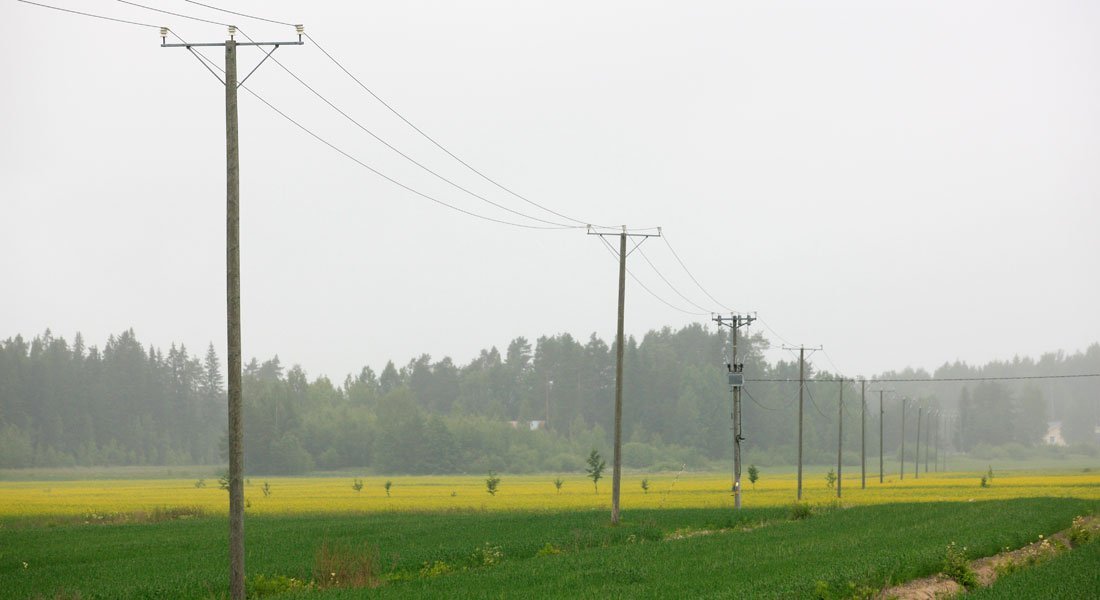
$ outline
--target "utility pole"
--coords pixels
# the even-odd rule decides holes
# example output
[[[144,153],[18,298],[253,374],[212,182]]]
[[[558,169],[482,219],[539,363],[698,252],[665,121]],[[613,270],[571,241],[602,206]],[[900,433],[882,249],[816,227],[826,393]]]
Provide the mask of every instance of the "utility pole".
[[[838,443],[837,466],[837,477],[836,488],[837,498],[841,498],[842,492],[842,453],[843,431],[843,398],[844,380],[842,377],[839,382],[838,413]]]
[[[594,232],[589,225],[588,235],[606,236],[618,235],[620,239],[618,255],[619,259],[617,336],[616,341],[616,380],[614,414],[614,438],[611,524],[616,525],[620,522],[621,459],[623,371],[625,292],[627,247],[627,237],[642,238],[633,246],[636,250],[648,237],[661,237],[660,227],[657,234],[628,233],[627,227],[623,225],[619,234]]]
[[[915,478],[919,479],[920,471],[920,449],[921,427],[923,406],[918,406],[917,434],[916,435],[916,450],[914,464],[914,470]]]
[[[805,370],[805,346],[799,346],[799,391],[798,430],[797,483],[797,500],[802,500],[803,462],[803,437]],[[793,350],[793,347],[783,346],[783,349],[789,350]],[[811,351],[821,350],[820,346],[817,348],[810,348]]]
[[[866,453],[865,449],[866,441],[866,408],[867,408],[865,395],[866,391],[866,381],[862,379],[861,384],[861,489],[866,489]]]
[[[907,398],[902,398],[902,417],[901,440],[900,480],[904,481],[905,448],[905,426],[906,406]]]
[[[738,329],[743,326],[747,326],[756,319],[752,316],[732,314],[727,318],[722,315],[715,315],[711,318],[718,323],[719,330],[723,325],[730,327],[731,331],[731,361],[727,365],[729,383],[733,398],[733,404],[731,412],[731,427],[733,434],[734,463],[733,468],[733,490],[735,510],[741,510],[741,443],[744,439],[741,406],[741,389],[743,385],[743,364],[737,362]]]
[[[879,469],[880,484],[884,483],[884,406],[883,402],[884,390],[879,390],[880,400],[880,471]]]
[[[303,26],[296,25],[299,40],[286,42],[237,42],[234,38],[237,28],[229,26],[229,39],[219,43],[170,44],[165,41],[169,28],[161,27],[162,47],[185,48],[193,53],[195,47],[224,47],[225,59],[225,80],[218,77],[225,89],[227,180],[227,223],[226,227],[227,269],[227,369],[229,476],[229,557],[230,595],[233,600],[245,598],[244,530],[242,379],[242,365],[240,319],[240,257],[239,228],[240,191],[237,90],[252,73],[281,45],[302,45]],[[237,46],[273,46],[271,50],[243,80],[237,81]]]
[[[553,385],[553,380],[547,380],[546,386],[545,409],[545,425],[546,431],[550,431],[550,390]]]
[[[927,475],[929,467],[928,466],[930,449],[929,440],[930,431],[932,427],[933,410],[930,409],[928,422],[925,429],[925,450],[924,471]]]

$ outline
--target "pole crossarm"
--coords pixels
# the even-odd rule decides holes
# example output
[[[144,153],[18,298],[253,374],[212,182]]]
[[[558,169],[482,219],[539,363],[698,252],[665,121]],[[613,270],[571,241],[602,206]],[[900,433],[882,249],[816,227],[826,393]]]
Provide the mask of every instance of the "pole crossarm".
[[[195,47],[224,47],[227,42],[222,42],[218,43],[162,43],[160,46],[164,48],[176,48],[180,47],[184,48]],[[272,46],[295,45],[304,45],[304,41],[280,41],[278,42],[235,42],[235,46]]]

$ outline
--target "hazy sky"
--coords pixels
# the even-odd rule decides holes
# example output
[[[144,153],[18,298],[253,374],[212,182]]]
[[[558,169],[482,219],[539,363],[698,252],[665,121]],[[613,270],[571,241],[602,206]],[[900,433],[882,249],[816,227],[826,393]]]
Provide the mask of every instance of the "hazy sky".
[[[373,91],[466,162],[527,197],[582,222],[664,227],[668,240],[704,287],[727,307],[756,312],[790,343],[823,344],[840,369],[851,374],[1082,348],[1100,339],[1100,240],[1100,2],[577,2],[281,2],[252,0],[231,8],[306,25],[307,31]],[[80,17],[2,0],[0,50],[0,196],[2,200],[0,338],[52,331],[101,345],[107,336],[132,326],[142,341],[166,347],[173,339],[200,351],[212,340],[224,357],[224,89],[185,49],[161,49],[157,30]],[[240,90],[244,358],[273,356],[334,377],[424,352],[465,363],[481,348],[554,333],[615,335],[617,266],[601,243],[581,230],[529,231],[473,219],[402,190],[321,144]],[[247,83],[264,98],[358,159],[429,195],[494,218],[519,219],[443,183],[371,139],[269,61]],[[307,44],[280,48],[274,56],[365,126],[443,176],[514,210],[560,221],[501,191],[426,142]],[[171,27],[188,41],[222,41],[226,28],[150,12],[108,0],[42,0],[51,4]],[[627,332],[709,320],[669,308],[628,279]],[[214,12],[179,0],[146,0],[159,8],[237,24],[254,39],[294,39],[293,30]],[[718,310],[681,269],[661,239],[641,249],[679,291],[708,310]],[[635,252],[628,265],[641,281],[669,302],[695,313]],[[241,76],[262,57],[256,49],[241,49]],[[222,64],[220,48],[206,54]]]

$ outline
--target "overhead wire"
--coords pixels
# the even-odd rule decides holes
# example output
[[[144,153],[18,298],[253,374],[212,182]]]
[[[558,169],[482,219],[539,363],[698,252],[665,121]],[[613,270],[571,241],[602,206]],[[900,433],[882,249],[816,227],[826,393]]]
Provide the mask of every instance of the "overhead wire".
[[[847,381],[867,381],[868,383],[881,382],[893,383],[899,382],[933,383],[956,382],[992,381],[1061,379],[1088,378],[1100,377],[1100,373],[1085,373],[1083,374],[1043,375],[1023,376],[962,377],[940,378],[879,378],[867,380],[863,379],[856,380],[852,379],[843,379]],[[797,381],[787,378],[752,378],[745,381],[758,382],[784,382]],[[825,378],[810,380],[819,382],[841,381],[840,378]]]
[[[725,305],[719,301],[704,288],[698,280],[691,272],[686,265],[669,241],[667,235],[662,235],[663,240],[677,261],[689,277],[704,294],[719,306],[730,312],[738,312],[733,309]]]
[[[359,86],[383,106],[420,135],[446,154],[469,170],[505,192],[531,205],[565,220],[584,226],[591,224],[591,222],[577,219],[561,213],[530,199],[506,186],[479,170],[444,146],[438,141],[408,119],[399,111],[373,91],[321,45],[309,32],[302,34],[308,39],[335,65]],[[257,16],[232,11],[210,4],[197,2],[192,0],[185,1],[214,10],[263,21],[289,26],[295,26],[284,22]],[[611,228],[611,226],[601,226],[601,228]]]
[[[704,315],[708,313],[693,312],[677,306],[666,300],[640,281],[631,270],[627,267],[626,272],[632,279],[636,283],[652,296],[667,306],[682,313],[693,315]],[[616,261],[618,260],[618,251],[613,248],[609,242],[602,236],[598,236]]]
[[[405,190],[432,202],[458,212],[480,219],[500,224],[522,228],[542,230],[561,229],[557,227],[541,226],[513,222],[484,215],[451,204],[409,186],[372,167],[314,132],[269,102],[264,98],[246,85],[240,86],[273,111],[318,141],[369,171],[391,183]],[[201,53],[194,54],[205,61],[217,67],[217,64]],[[188,43],[180,38],[182,43]]]
[[[661,272],[645,253],[644,250],[639,247],[638,252],[646,262],[658,276],[670,289],[684,300],[693,306],[708,313],[713,312],[691,300],[676,288]]]
[[[138,26],[154,28],[159,28],[162,26],[122,19],[98,14],[79,11],[51,5],[27,0],[16,0],[19,2],[26,4],[68,13],[99,19]]]
[[[153,7],[133,2],[129,0],[115,0],[118,2],[155,12],[210,24],[225,26],[231,26],[230,24],[214,21],[187,15]]]

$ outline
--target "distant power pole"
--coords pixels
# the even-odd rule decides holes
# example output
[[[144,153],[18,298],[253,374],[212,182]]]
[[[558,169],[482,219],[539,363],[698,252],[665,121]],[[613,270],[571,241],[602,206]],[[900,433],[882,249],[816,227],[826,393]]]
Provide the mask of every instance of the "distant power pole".
[[[905,426],[906,406],[907,398],[902,398],[901,408],[902,406],[901,449],[900,472],[900,480],[904,480],[905,449]]]
[[[617,525],[620,519],[621,459],[623,371],[625,293],[627,246],[627,237],[638,237],[642,239],[633,247],[637,249],[648,237],[660,237],[660,227],[657,234],[628,233],[627,228],[624,224],[620,234],[593,232],[590,225],[588,235],[608,236],[617,235],[620,239],[618,256],[619,262],[618,312],[616,346],[616,379],[614,417],[614,437],[612,499],[612,524]]]
[[[238,600],[245,598],[244,542],[243,439],[242,396],[242,369],[240,320],[239,167],[238,114],[237,89],[245,82],[237,80],[237,46],[274,46],[264,60],[282,45],[302,45],[303,27],[297,27],[299,41],[279,42],[253,42],[243,43],[235,41],[236,27],[229,26],[229,40],[220,43],[166,44],[167,28],[161,28],[162,47],[185,48],[193,53],[195,47],[225,47],[225,79],[218,78],[225,86],[227,179],[227,372],[229,467],[229,566],[231,599]]]
[[[880,400],[880,454],[879,452],[880,460],[880,471],[879,469],[880,484],[884,483],[884,405],[883,400],[884,390],[879,390]]]
[[[914,470],[915,478],[919,479],[920,471],[920,449],[921,427],[923,406],[918,406],[918,414],[916,440],[916,450],[914,464]]]
[[[744,439],[741,405],[741,389],[743,385],[743,364],[737,362],[737,353],[738,331],[740,327],[750,325],[756,318],[752,316],[732,314],[728,317],[719,314],[711,318],[718,323],[719,329],[724,325],[731,328],[731,361],[727,366],[729,383],[733,398],[733,404],[731,412],[731,427],[733,434],[734,463],[733,468],[733,489],[735,509],[741,510],[741,443]]]
[[[843,432],[843,397],[844,379],[841,378],[839,384],[838,411],[838,443],[837,466],[837,476],[836,489],[837,497],[840,498],[842,493],[842,454]]]
[[[928,421],[925,428],[925,449],[924,472],[928,474],[928,469],[929,455],[931,447],[929,444],[929,433],[932,428],[932,420],[934,411],[930,409]]]
[[[803,462],[803,438],[805,369],[805,346],[799,346],[799,397],[798,424],[798,445],[797,468],[797,500],[802,500]],[[783,346],[783,349],[793,350],[793,347]],[[812,351],[820,350],[821,347],[809,349]]]
[[[862,379],[861,384],[861,489],[866,489],[866,452],[865,448],[866,442],[866,408],[867,408],[865,395],[866,391],[866,381]]]

